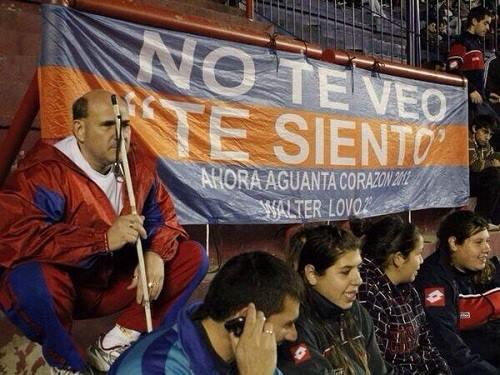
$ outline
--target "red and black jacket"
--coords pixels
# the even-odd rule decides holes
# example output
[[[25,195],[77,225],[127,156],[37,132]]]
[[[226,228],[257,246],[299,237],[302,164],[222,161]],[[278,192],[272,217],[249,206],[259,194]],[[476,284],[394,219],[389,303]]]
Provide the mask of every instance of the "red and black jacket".
[[[483,41],[481,37],[466,31],[460,35],[458,39],[451,45],[447,61],[447,72],[460,74],[468,79],[468,89],[469,93],[476,91],[482,94],[484,88],[483,77],[485,66],[483,52]]]
[[[497,369],[491,364],[472,352],[466,341],[468,336],[482,337],[485,333],[494,331],[500,334],[500,326],[498,319],[500,315],[500,265],[497,258],[493,258],[496,269],[496,275],[488,285],[479,285],[474,282],[472,272],[461,272],[451,266],[450,256],[444,251],[439,250],[426,259],[420,270],[414,285],[421,294],[421,297],[436,345],[455,375],[482,374],[497,375]],[[490,343],[483,339],[485,346],[498,345],[500,343]]]

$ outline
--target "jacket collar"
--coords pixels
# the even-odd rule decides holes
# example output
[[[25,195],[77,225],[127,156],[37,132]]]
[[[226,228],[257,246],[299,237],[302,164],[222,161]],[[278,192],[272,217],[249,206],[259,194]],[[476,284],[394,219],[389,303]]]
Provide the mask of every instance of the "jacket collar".
[[[218,374],[214,360],[210,351],[207,347],[204,340],[203,335],[196,326],[191,317],[192,313],[196,311],[201,306],[201,302],[197,302],[192,304],[181,311],[178,318],[179,334],[182,345],[188,357],[194,374],[201,374],[205,373],[214,374]]]
[[[309,286],[307,286],[307,296],[310,307],[322,318],[327,319],[335,319],[339,318],[345,311],[324,297],[319,293]]]

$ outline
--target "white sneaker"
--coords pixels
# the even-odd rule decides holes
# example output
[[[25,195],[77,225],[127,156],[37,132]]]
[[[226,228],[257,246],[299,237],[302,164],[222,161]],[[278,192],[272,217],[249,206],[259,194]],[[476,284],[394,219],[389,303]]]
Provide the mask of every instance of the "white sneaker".
[[[488,231],[498,231],[500,230],[500,226],[490,223],[488,223]]]
[[[96,342],[87,349],[88,357],[89,362],[93,367],[102,372],[108,372],[111,366],[120,355],[131,346],[131,344],[114,346],[109,348],[103,348],[102,341],[105,335],[101,335]]]
[[[51,372],[51,375],[94,375],[94,373],[91,368],[87,367],[84,371],[77,371],[72,369],[68,367],[61,368],[57,367],[52,367],[50,368]]]

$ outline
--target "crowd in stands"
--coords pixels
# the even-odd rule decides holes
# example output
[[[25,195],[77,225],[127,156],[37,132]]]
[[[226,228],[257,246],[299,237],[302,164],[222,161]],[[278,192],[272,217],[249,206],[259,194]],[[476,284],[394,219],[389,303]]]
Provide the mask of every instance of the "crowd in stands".
[[[487,219],[491,230],[499,230],[500,220],[500,136],[497,130],[500,123],[500,57],[494,56],[486,60],[483,47],[485,39],[488,35],[494,20],[492,11],[488,8],[492,4],[470,8],[465,8],[458,12],[461,16],[459,20],[450,20],[450,13],[445,13],[444,2],[439,9],[433,9],[431,14],[425,18],[425,27],[421,31],[422,56],[431,59],[423,63],[423,67],[440,71],[446,71],[450,73],[460,75],[467,79],[468,85],[470,190],[472,195],[477,198],[476,212]],[[463,26],[463,32],[454,36],[451,45],[447,39],[451,29],[449,24],[459,24]],[[452,9],[457,7],[457,2],[453,2]],[[439,60],[440,56],[447,58]]]

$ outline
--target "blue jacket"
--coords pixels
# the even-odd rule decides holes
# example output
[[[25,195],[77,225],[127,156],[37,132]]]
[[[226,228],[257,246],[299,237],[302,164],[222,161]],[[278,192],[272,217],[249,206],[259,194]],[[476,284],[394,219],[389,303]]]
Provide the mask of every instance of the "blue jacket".
[[[191,318],[192,313],[199,307],[201,303],[194,303],[180,311],[176,324],[169,327],[161,327],[140,339],[116,361],[107,375],[155,375],[159,374],[178,375],[190,374],[199,375],[225,375],[229,373],[222,374],[217,368],[212,348],[207,347],[202,333]],[[280,371],[276,370],[274,375],[281,375]]]

